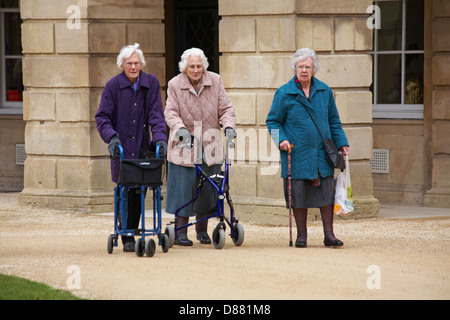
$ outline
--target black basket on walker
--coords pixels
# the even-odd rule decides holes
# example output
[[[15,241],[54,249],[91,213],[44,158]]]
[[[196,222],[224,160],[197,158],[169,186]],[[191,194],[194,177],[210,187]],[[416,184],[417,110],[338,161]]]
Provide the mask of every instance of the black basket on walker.
[[[158,158],[152,158],[148,159],[127,159],[121,160],[120,165],[119,183],[123,184],[125,186],[143,185],[150,186],[155,186],[163,184],[162,179],[162,173],[163,169],[164,159]]]

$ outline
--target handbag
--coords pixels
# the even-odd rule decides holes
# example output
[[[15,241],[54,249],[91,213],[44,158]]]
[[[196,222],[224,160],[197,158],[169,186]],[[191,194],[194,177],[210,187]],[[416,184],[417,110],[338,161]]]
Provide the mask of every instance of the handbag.
[[[326,158],[328,162],[332,167],[337,169],[344,170],[346,166],[345,163],[343,155],[340,153],[332,139],[324,138],[323,137],[316,123],[308,110],[306,106],[304,106],[307,112],[314,124],[319,133],[320,136],[323,142],[324,147],[326,155]]]

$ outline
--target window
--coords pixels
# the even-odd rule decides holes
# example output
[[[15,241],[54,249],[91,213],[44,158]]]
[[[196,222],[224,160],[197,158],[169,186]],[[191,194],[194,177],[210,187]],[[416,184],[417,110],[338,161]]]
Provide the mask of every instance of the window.
[[[0,89],[0,114],[23,114],[22,102],[23,98],[22,63],[21,27],[22,21],[20,17],[19,5],[18,0],[5,0],[0,2]]]
[[[423,119],[423,76],[424,54],[424,0],[386,0],[384,1],[375,1],[374,4],[380,8],[380,29],[374,29],[374,49],[371,53],[373,57],[373,82],[371,89],[373,96],[373,118],[388,118]]]

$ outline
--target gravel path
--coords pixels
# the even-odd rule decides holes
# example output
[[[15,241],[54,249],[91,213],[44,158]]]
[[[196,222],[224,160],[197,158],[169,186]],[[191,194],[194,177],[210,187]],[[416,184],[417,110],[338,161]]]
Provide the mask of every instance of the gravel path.
[[[3,195],[0,200],[0,273],[19,276],[45,283],[57,288],[68,290],[79,296],[94,299],[316,299],[450,299],[450,217],[423,219],[378,219],[335,221],[335,233],[346,245],[338,249],[323,247],[322,222],[308,222],[308,249],[288,248],[288,228],[256,225],[249,222],[242,222],[245,232],[244,245],[236,248],[227,234],[225,247],[221,250],[214,249],[213,245],[199,245],[191,227],[188,236],[195,242],[193,247],[174,247],[164,254],[158,245],[155,256],[138,258],[134,253],[124,253],[119,245],[111,255],[106,252],[107,237],[112,231],[113,220],[111,216],[94,215],[17,206],[17,198]],[[210,220],[210,233],[216,224],[215,220]]]

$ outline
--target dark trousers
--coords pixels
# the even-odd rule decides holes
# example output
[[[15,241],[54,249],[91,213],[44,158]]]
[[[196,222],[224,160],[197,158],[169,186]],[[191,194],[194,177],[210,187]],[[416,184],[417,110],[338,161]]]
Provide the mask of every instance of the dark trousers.
[[[138,229],[141,215],[141,196],[140,189],[129,189],[127,193],[127,229]],[[134,242],[134,236],[122,236],[122,243],[129,242]],[[121,229],[120,223],[121,217],[119,214],[119,228]],[[147,193],[147,187],[144,192],[145,196]]]

